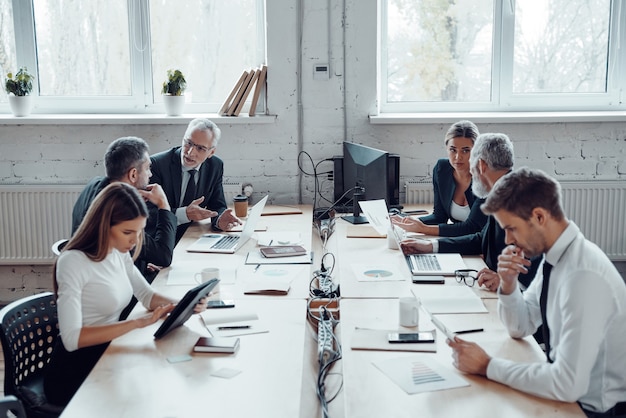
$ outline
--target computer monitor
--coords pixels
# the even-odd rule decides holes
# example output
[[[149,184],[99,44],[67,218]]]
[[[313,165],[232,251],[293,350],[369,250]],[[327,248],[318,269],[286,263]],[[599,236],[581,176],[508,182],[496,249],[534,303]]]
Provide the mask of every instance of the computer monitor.
[[[341,171],[342,186],[341,194],[348,192],[339,204],[353,203],[353,215],[342,217],[347,221],[353,223],[367,223],[367,218],[360,216],[360,209],[357,202],[363,200],[385,199],[388,208],[397,207],[399,203],[399,157],[382,150],[350,142],[343,142],[343,155]],[[337,195],[337,189],[334,194]]]

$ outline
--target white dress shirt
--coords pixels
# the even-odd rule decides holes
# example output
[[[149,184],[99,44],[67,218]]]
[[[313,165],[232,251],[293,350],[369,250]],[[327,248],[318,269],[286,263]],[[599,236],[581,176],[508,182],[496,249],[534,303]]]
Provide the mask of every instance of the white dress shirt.
[[[71,250],[62,252],[58,259],[56,268],[58,288],[57,310],[61,338],[67,351],[77,350],[80,333],[83,326],[111,324],[119,321],[120,314],[130,301],[133,293],[145,307],[149,307],[154,292],[140,272],[134,265],[129,253],[121,253],[115,249],[103,260],[97,263],[91,260],[80,250]]]
[[[555,362],[521,363],[494,358],[490,361],[487,371],[487,377],[519,390],[539,396],[568,402],[579,401],[586,410],[603,412],[613,407],[617,402],[626,401],[626,285],[611,261],[596,245],[585,239],[577,226],[572,221],[546,254],[546,261],[553,265],[549,286],[546,315],[550,331],[551,357]],[[543,277],[537,277],[523,294],[518,290],[509,295],[499,295],[499,313],[511,336],[515,338],[533,334],[542,322],[539,303]]]

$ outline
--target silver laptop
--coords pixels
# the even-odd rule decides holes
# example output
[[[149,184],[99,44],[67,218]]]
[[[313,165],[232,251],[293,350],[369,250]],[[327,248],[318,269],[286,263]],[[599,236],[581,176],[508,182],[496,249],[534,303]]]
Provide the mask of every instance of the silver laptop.
[[[268,198],[268,196],[266,196],[251,208],[244,226],[240,235],[230,234],[224,234],[210,233],[204,234],[195,242],[187,248],[187,252],[216,253],[233,254],[240,248],[250,239],[254,232]]]
[[[431,254],[414,254],[405,256],[406,261],[410,271],[413,276],[425,276],[448,275],[454,275],[455,270],[463,269],[467,268],[460,254],[456,253],[435,253]],[[392,229],[394,236],[399,248],[400,248],[400,243],[405,237],[405,231],[398,226],[392,225]]]

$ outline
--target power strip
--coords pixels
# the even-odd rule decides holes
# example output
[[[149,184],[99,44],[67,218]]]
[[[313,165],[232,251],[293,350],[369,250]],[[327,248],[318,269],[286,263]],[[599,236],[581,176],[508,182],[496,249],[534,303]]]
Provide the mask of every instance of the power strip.
[[[318,287],[321,292],[326,295],[330,295],[333,291],[333,282],[330,276],[327,275],[323,273],[321,273],[318,277]]]
[[[318,324],[318,355],[320,364],[325,363],[329,358],[333,350],[333,324],[332,319],[328,318],[328,314],[324,312],[323,308],[320,307],[319,311],[320,317]]]

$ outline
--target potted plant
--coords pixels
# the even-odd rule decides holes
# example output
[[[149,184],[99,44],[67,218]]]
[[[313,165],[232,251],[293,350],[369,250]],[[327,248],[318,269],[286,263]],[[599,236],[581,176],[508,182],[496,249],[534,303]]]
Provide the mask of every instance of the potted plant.
[[[167,71],[167,79],[163,84],[162,91],[166,114],[170,116],[176,116],[181,115],[185,99],[184,94],[187,84],[183,73],[179,70],[170,70]]]
[[[5,82],[5,89],[8,95],[10,106],[14,116],[29,116],[32,106],[32,96],[29,94],[32,92],[33,84],[33,75],[29,73],[26,67],[21,67],[14,77],[13,73],[8,73]]]

